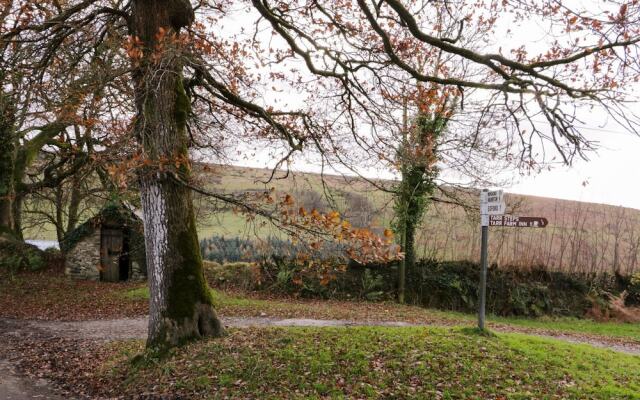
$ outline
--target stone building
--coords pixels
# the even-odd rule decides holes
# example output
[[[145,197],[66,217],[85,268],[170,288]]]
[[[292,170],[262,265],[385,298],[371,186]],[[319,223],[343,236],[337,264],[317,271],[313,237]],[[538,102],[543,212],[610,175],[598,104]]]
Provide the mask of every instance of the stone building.
[[[65,254],[65,274],[73,278],[114,282],[132,280],[145,280],[146,272],[143,225],[140,217],[127,205],[121,202],[110,202],[97,215],[80,225],[76,229],[69,233],[61,245],[61,249]]]

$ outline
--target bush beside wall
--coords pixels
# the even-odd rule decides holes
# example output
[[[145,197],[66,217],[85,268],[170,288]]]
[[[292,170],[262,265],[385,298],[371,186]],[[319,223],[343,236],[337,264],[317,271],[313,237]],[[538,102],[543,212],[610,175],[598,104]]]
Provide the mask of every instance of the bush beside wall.
[[[249,250],[253,246],[246,241],[237,241],[237,250],[231,241],[218,238],[202,245],[209,250],[205,258],[226,260],[231,254],[233,260],[242,259],[241,254],[251,254],[252,267],[232,268],[223,266],[211,269],[209,282],[245,290],[263,290],[309,298],[333,298],[337,299],[358,298],[370,300],[393,300],[396,296],[397,268],[396,263],[363,265],[337,258],[314,261],[294,262],[295,246],[285,241],[277,240],[276,251],[272,256],[257,256]],[[487,303],[487,313],[503,316],[527,316],[558,315],[583,317],[594,305],[602,309],[608,307],[611,296],[617,296],[626,291],[626,305],[640,305],[640,275],[629,277],[607,274],[588,274],[548,271],[542,265],[527,270],[505,266],[500,268],[494,265],[488,270]],[[413,271],[409,271],[406,297],[409,303],[434,308],[472,313],[478,310],[478,287],[480,267],[477,263],[465,261],[442,262],[431,260],[420,260]],[[213,248],[224,248],[224,254],[217,254]]]
[[[225,289],[237,289],[247,291],[258,290],[261,284],[260,269],[256,264],[244,262],[237,262],[225,264],[209,261],[204,261],[203,265],[205,277],[210,287]]]
[[[502,316],[532,316],[551,315],[584,316],[595,301],[606,304],[607,293],[618,293],[624,290],[624,283],[613,275],[586,275],[547,271],[541,266],[527,270],[512,268],[498,268],[494,265],[488,270],[487,285],[487,312]],[[476,312],[478,307],[478,287],[480,266],[476,263],[468,262],[440,262],[421,260],[408,280],[410,301],[429,307],[468,312]]]
[[[46,266],[46,260],[45,253],[33,245],[24,242],[11,240],[0,240],[0,268],[7,270],[13,273],[21,271],[38,271]]]

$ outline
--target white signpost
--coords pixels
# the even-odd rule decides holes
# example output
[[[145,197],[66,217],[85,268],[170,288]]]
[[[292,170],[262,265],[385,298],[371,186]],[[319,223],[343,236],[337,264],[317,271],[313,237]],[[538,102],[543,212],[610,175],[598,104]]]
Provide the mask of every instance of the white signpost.
[[[482,191],[480,201],[481,215],[503,215],[506,210],[506,205],[503,198],[503,190],[497,190],[495,191]],[[483,226],[489,226],[488,218],[487,217],[486,222]]]
[[[490,191],[484,188],[480,194],[481,233],[481,268],[479,302],[478,326],[480,330],[484,330],[485,320],[486,286],[488,263],[488,226],[515,227],[524,227],[543,228],[547,226],[548,222],[544,217],[523,217],[505,216],[506,206],[503,196],[503,190],[498,190]]]
[[[499,203],[503,202],[503,191],[504,190],[500,189],[499,190],[489,191],[485,192],[487,193],[487,202],[490,203]]]

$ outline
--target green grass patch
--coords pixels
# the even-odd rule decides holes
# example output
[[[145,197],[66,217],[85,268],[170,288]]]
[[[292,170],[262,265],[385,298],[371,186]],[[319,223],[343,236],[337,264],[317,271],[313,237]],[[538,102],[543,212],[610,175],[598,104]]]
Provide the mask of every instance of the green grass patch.
[[[159,392],[194,398],[366,398],[386,398],[499,399],[561,398],[566,399],[640,399],[640,358],[585,346],[515,334],[504,334],[488,337],[457,328],[360,328],[279,328],[231,330],[226,338],[192,343],[182,348],[173,350],[165,359],[115,365],[114,372],[129,375],[121,390],[138,393],[154,387]],[[125,348],[129,355],[132,348],[128,343]]]
[[[150,296],[149,292],[149,288],[146,286],[141,286],[141,287],[128,290],[122,294],[123,297],[130,300],[148,300]]]
[[[501,317],[493,315],[487,315],[487,322],[490,327],[507,326],[519,328],[530,329],[536,331],[548,331],[572,333],[612,337],[629,338],[640,342],[640,324],[636,323],[610,322],[600,322],[589,319],[583,319],[572,317],[553,317],[545,316],[537,318],[513,317]],[[458,312],[435,311],[451,318],[463,322],[474,323],[477,319],[477,315]]]

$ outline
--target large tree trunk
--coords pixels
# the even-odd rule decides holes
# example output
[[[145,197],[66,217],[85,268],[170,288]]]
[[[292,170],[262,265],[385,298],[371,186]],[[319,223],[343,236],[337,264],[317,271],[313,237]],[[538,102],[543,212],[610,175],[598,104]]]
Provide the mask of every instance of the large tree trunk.
[[[15,196],[14,173],[14,167],[16,159],[16,144],[14,125],[13,121],[14,117],[14,110],[12,106],[10,97],[0,91],[0,238],[5,237],[15,238],[15,222],[13,216],[13,208]]]
[[[193,10],[187,0],[166,0],[162,1],[138,0],[134,3],[132,24],[133,32],[144,44],[144,55],[135,74],[137,112],[136,132],[143,149],[144,157],[152,161],[152,167],[140,172],[140,189],[144,217],[145,239],[150,292],[150,316],[147,346],[161,348],[176,345],[188,339],[210,336],[219,336],[223,334],[223,328],[213,308],[211,294],[204,278],[190,190],[178,182],[176,178],[187,180],[190,172],[188,164],[182,161],[186,160],[188,140],[186,129],[186,120],[189,109],[189,100],[184,90],[179,50],[177,45],[164,41],[162,54],[154,54],[161,31],[165,31],[165,39],[193,21]],[[162,172],[157,163],[164,163]]]

